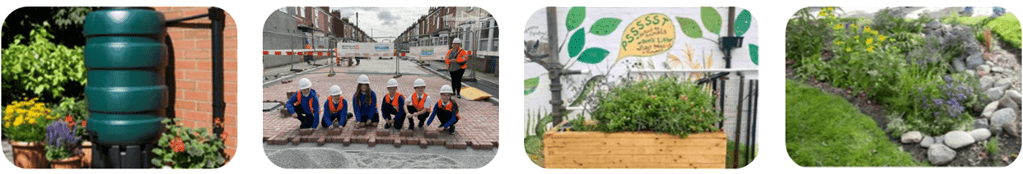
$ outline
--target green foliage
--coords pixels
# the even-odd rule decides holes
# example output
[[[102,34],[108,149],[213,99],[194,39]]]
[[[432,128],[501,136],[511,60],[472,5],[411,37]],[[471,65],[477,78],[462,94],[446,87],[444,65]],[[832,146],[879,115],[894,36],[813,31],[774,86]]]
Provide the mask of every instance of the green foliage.
[[[613,32],[622,21],[621,19],[613,18],[602,18],[597,21],[591,25],[591,28],[590,33],[601,36],[606,36]]]
[[[989,139],[985,145],[985,148],[989,156],[993,156],[997,155],[1000,151],[999,142],[999,136],[995,136]]]
[[[721,28],[722,22],[722,18],[716,9],[712,7],[701,7],[701,20],[708,31],[715,34],[719,35]],[[683,31],[686,31],[686,28],[682,19],[677,17],[680,23],[680,26],[683,26]],[[696,26],[696,31],[700,31],[698,25],[693,21],[694,26]],[[694,37],[687,32],[685,33],[691,37]],[[699,38],[698,36],[693,38]]]
[[[841,97],[826,93],[813,87],[786,80],[786,105],[785,110],[786,148],[790,158],[797,164],[801,166],[920,166],[925,164],[913,160],[912,156],[908,153],[900,150],[897,144],[890,142],[888,138],[869,116],[864,115],[854,106]]]
[[[157,147],[150,151],[156,156],[150,161],[154,166],[160,168],[164,167],[179,168],[218,168],[224,165],[227,158],[223,151],[225,147],[223,138],[224,134],[220,135],[213,135],[205,128],[200,128],[194,129],[175,124],[180,119],[176,118],[174,120],[166,119],[161,122],[166,125],[167,130],[162,135],[158,142]]]
[[[818,18],[808,12],[811,8],[807,7],[798,11],[793,18],[789,19],[786,29],[786,58],[794,62],[791,66],[800,78],[827,78],[826,76],[822,77],[813,77],[824,75],[823,71],[830,68],[821,60],[821,54],[831,35],[831,33],[825,21],[818,21]]]
[[[591,48],[589,48],[582,52],[578,58],[579,61],[585,63],[591,64],[595,64],[600,62],[604,60],[610,53],[606,50],[601,48],[595,47]]]
[[[573,129],[588,131],[616,132],[637,131],[647,131],[667,133],[685,138],[688,134],[713,131],[719,131],[714,125],[724,119],[718,116],[719,112],[713,105],[715,97],[703,88],[693,83],[679,82],[673,77],[666,76],[655,80],[642,80],[625,84],[611,89],[607,92],[598,94],[599,103],[595,111],[591,114],[592,119],[596,121],[596,125],[587,125],[579,124],[579,118],[573,125]]]
[[[999,36],[1002,40],[1017,48],[1021,48],[1021,33],[1023,33],[1021,29],[1020,23],[1015,15],[1011,13],[1008,13],[1004,15],[994,19],[986,24],[984,27],[991,28],[993,32]]]
[[[30,39],[31,38],[17,37],[18,35],[27,36],[39,26],[44,26],[46,30],[55,36],[50,41],[55,44],[71,47],[85,45],[85,38],[82,34],[83,26],[86,15],[98,7],[22,7],[11,12],[9,16],[3,23],[2,42],[3,48],[8,48],[13,42],[31,42],[23,39]]]
[[[535,77],[527,79],[524,82],[524,95],[528,95],[535,91],[539,83],[539,77]]]
[[[47,25],[37,26],[30,34],[31,42],[26,45],[16,40],[7,48],[2,50],[2,71],[3,83],[2,88],[4,92],[3,100],[7,102],[20,98],[40,98],[44,101],[56,102],[62,97],[80,97],[87,82],[84,61],[83,51],[81,47],[70,48],[49,42],[55,37],[46,30]]]
[[[751,25],[752,20],[752,16],[748,10],[743,10],[743,11],[739,13],[734,22],[735,22],[734,28],[735,30],[735,36],[741,36],[745,34],[750,27]]]
[[[542,138],[539,136],[527,136],[524,141],[525,150],[531,161],[535,164],[541,167],[544,167],[544,162],[545,158]]]
[[[881,34],[900,33],[908,32],[917,33],[922,32],[924,25],[932,20],[926,16],[919,18],[916,20],[909,20],[903,17],[906,15],[904,12],[899,12],[895,10],[890,9],[886,9],[879,11],[874,17],[871,22],[874,24],[870,25],[875,29],[879,31],[885,31]]]
[[[572,34],[568,43],[568,53],[570,57],[575,57],[579,55],[582,51],[584,47],[586,41],[585,32],[585,28],[581,28]]]
[[[702,32],[703,31],[699,28],[699,24],[694,20],[689,18],[680,17],[676,17],[676,19],[679,23],[680,28],[683,33],[687,36],[691,38],[699,38],[703,37]]]
[[[748,44],[749,48],[750,56],[751,61],[755,64],[758,65],[759,49],[758,45],[754,44]]]
[[[544,158],[543,135],[546,131],[548,125],[553,121],[553,117],[543,110],[535,113],[530,112],[530,114],[526,115],[526,125],[524,142],[525,150],[531,161],[537,165],[543,167]]]
[[[586,8],[584,7],[572,7],[569,11],[566,17],[566,21],[565,22],[567,30],[573,30],[581,25],[583,21],[586,17]]]

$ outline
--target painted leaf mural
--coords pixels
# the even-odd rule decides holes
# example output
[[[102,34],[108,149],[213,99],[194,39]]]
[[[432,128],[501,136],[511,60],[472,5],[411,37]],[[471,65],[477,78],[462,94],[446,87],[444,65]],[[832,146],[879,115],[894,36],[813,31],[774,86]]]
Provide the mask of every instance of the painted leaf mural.
[[[576,57],[582,50],[586,41],[585,38],[585,28],[581,28],[578,30],[570,37],[568,45],[568,52],[570,57]]]
[[[699,28],[699,25],[695,20],[687,18],[680,17],[676,17],[679,23],[679,25],[683,33],[687,36],[691,38],[701,38],[703,33],[702,34],[702,30]]]
[[[592,25],[590,29],[590,33],[601,36],[605,36],[613,32],[622,21],[622,20],[615,18],[601,18],[593,24]]]
[[[650,13],[637,18],[626,27],[621,40],[619,54],[616,61],[632,56],[643,57],[651,56],[663,53],[672,47],[675,41],[675,29],[671,19],[667,15],[659,13]]]
[[[525,84],[524,89],[524,95],[528,95],[534,92],[536,89],[539,83],[539,77],[533,77],[535,78],[530,78],[525,80],[524,83]]]
[[[750,27],[752,19],[752,17],[749,11],[748,10],[744,10],[736,17],[735,22],[735,35],[737,36],[741,36],[747,32],[747,31]]]
[[[722,23],[722,18],[716,9],[712,7],[701,7],[701,19],[705,28],[710,32],[720,36],[720,32]]]
[[[595,48],[589,48],[584,51],[579,57],[578,60],[581,62],[590,64],[594,64],[598,63],[602,61],[609,55],[609,51],[606,50],[602,48],[598,48],[594,47]]]
[[[752,62],[756,65],[760,65],[758,63],[758,53],[759,55],[758,49],[758,45],[754,44],[749,44],[750,58]]]
[[[580,26],[585,18],[586,14],[586,12],[585,7],[572,7],[569,11],[565,22],[567,30],[571,31],[575,29]]]

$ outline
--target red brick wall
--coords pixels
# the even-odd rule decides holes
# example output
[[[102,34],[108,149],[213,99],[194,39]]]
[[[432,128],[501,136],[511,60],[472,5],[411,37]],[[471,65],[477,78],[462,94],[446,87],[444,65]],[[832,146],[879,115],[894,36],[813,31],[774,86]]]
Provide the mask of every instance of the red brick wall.
[[[173,109],[176,117],[181,119],[180,123],[187,127],[212,129],[212,80],[211,29],[207,27],[168,27],[168,33],[173,44],[175,84],[174,89],[176,94]],[[224,99],[226,103],[224,124],[225,132],[229,136],[225,141],[226,148],[224,152],[233,157],[237,148],[237,115],[238,111],[237,98],[237,30],[235,22],[229,13],[225,18],[224,39]],[[167,19],[172,19],[208,13],[208,7],[156,7],[157,11],[163,12]],[[208,26],[211,22],[208,17],[184,22],[201,26]]]

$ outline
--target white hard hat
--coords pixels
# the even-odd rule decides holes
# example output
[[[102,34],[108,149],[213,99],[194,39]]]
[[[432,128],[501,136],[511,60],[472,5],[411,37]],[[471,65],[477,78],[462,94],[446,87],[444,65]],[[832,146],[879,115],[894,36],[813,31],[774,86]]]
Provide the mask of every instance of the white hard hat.
[[[334,85],[330,87],[330,95],[341,95],[343,93],[340,87],[336,85]]]
[[[358,77],[358,83],[361,84],[370,84],[370,82],[368,76],[364,75],[362,75]]]
[[[420,78],[414,81],[414,86],[412,87],[424,87],[426,86],[425,81]]]
[[[452,42],[452,43],[456,43],[460,44],[461,42],[462,41],[458,38],[454,38]]]
[[[311,87],[311,81],[306,78],[303,78],[299,80],[298,87],[301,90],[307,89]]]
[[[449,85],[443,85],[440,90],[440,93],[446,93],[453,94],[453,91],[451,86]]]
[[[387,86],[388,87],[398,87],[398,82],[394,79],[390,79],[389,81],[388,79]]]

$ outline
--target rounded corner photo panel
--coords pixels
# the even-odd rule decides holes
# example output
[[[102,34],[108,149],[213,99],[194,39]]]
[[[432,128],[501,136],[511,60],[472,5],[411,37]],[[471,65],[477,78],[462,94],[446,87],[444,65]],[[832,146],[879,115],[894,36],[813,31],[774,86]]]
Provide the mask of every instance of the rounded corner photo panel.
[[[1020,54],[1020,22],[1014,14],[1001,7],[828,7],[804,7],[790,16],[786,30],[785,136],[787,154],[797,165],[809,167],[1006,167],[1016,160],[1020,151]]]
[[[480,168],[491,162],[497,153],[499,136],[498,23],[488,11],[478,7],[450,6],[428,7],[363,7],[285,6],[270,12],[262,28],[263,108],[263,148],[266,156],[273,164],[286,169],[311,168],[360,168],[383,169]]]
[[[25,169],[81,169],[126,168],[177,169],[184,168],[219,168],[230,162],[238,149],[237,54],[237,28],[231,15],[219,7],[21,7],[9,13],[2,27],[2,148],[7,160],[17,167]]]
[[[542,168],[661,168],[666,169],[718,168],[738,169],[752,162],[757,153],[759,77],[759,25],[750,11],[740,7],[653,7],[631,8],[607,7],[546,7],[537,10],[528,18],[524,32],[525,55],[527,59],[524,66],[525,134],[524,147],[529,160]]]

